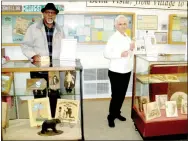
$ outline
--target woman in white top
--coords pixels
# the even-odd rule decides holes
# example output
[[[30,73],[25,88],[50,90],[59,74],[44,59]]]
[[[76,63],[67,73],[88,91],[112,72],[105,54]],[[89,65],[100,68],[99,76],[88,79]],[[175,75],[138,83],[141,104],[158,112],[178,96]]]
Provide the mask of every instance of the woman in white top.
[[[126,121],[125,117],[121,116],[121,110],[120,112],[125,97],[130,78],[131,72],[133,68],[133,52],[135,47],[135,43],[131,41],[130,37],[127,36],[125,32],[128,26],[128,20],[124,15],[120,15],[116,17],[115,21],[115,25],[116,31],[109,39],[105,48],[104,55],[104,57],[110,60],[108,75],[110,80],[111,86],[112,95],[111,96],[111,100],[109,108],[109,114],[107,118],[108,119],[108,123],[110,127],[115,127],[115,125],[114,120],[117,118],[122,121]]]

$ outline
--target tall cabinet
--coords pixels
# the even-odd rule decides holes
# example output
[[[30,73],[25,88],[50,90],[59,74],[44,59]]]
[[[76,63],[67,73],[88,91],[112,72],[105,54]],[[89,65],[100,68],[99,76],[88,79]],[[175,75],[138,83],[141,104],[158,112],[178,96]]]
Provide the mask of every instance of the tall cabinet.
[[[175,54],[173,55],[162,55],[156,56],[136,55],[134,59],[135,67],[134,65],[133,86],[132,107],[131,116],[136,128],[141,134],[144,137],[151,137],[167,135],[188,134],[188,129],[186,125],[188,125],[187,116],[186,112],[182,114],[182,98],[185,102],[187,99],[187,62],[184,55]],[[175,101],[176,105],[173,110],[177,110],[174,115],[168,116],[169,109],[167,105],[168,101]],[[163,107],[161,107],[158,98],[164,96]],[[151,102],[153,104],[147,104]]]

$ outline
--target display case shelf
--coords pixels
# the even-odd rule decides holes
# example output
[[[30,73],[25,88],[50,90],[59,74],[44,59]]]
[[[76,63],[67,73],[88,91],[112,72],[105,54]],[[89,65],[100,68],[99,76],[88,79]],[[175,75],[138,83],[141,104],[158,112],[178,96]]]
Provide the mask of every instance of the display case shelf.
[[[181,82],[187,82],[187,73],[180,73],[176,74],[159,74],[139,75],[136,76],[136,79],[142,83],[148,84],[149,83],[166,83]]]

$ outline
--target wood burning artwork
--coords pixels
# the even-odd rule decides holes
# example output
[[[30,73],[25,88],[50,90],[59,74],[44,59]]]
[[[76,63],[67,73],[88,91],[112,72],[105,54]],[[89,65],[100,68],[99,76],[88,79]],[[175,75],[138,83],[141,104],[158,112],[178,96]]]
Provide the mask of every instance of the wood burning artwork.
[[[26,82],[26,86],[27,88],[25,89],[30,90],[43,90],[47,87],[47,83],[45,79],[43,78],[34,78],[30,79],[27,79]]]
[[[1,80],[2,84],[1,82],[2,92],[2,94],[4,94],[8,95],[10,91],[12,82],[13,80],[13,74],[11,73],[2,73],[2,78],[1,76],[2,82]]]
[[[158,105],[157,102],[152,102],[144,104],[143,103],[144,112],[146,120],[146,121],[151,120],[155,118],[157,118],[161,116],[161,113]]]
[[[79,101],[77,100],[60,99],[59,99],[58,99],[57,103],[56,110],[55,118],[57,118],[61,120],[61,122],[77,123],[78,119],[79,105]]]
[[[187,94],[183,92],[176,92],[173,94],[172,95],[170,98],[170,101],[176,101],[177,105],[177,108],[180,109],[181,109],[181,105],[182,99],[187,100]]]
[[[1,122],[2,120],[1,124],[2,122],[2,127],[3,129],[7,127],[7,122],[8,118],[7,120],[8,112],[8,104],[6,102],[2,102],[2,118]]]
[[[187,100],[182,99],[181,106],[181,114],[187,114],[187,109],[188,105],[187,104]]]
[[[176,101],[166,101],[165,106],[166,104],[166,116],[169,117],[177,117],[178,116],[177,107]]]
[[[49,83],[49,87],[50,89],[55,90],[60,89],[60,76],[58,71],[51,71],[49,72],[48,73]]]
[[[43,121],[50,119],[51,119],[51,115],[49,102],[49,98],[40,98],[36,99],[28,100],[28,108],[29,112],[30,126],[32,127],[40,125],[42,125]]]
[[[163,94],[165,95],[155,95],[155,98],[157,103],[159,107],[159,109],[165,109],[166,105],[165,107],[165,102],[169,100],[168,99],[167,94]]]

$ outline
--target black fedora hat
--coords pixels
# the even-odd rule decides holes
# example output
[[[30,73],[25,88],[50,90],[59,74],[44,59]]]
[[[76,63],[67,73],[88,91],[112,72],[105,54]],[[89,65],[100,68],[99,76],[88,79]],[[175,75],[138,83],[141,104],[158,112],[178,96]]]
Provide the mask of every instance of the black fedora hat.
[[[52,3],[47,3],[45,7],[41,9],[41,12],[44,13],[46,9],[47,10],[54,10],[56,13],[57,15],[59,12],[58,8],[57,10],[54,4]]]

